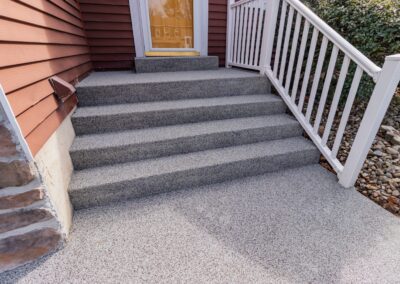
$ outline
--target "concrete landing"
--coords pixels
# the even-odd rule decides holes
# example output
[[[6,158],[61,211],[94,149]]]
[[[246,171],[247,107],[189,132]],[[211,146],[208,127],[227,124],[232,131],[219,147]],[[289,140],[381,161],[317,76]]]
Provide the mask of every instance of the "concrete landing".
[[[27,266],[12,273],[0,275],[1,283],[129,283],[397,283],[400,259],[400,220],[355,191],[341,188],[337,183],[336,177],[316,165],[216,185],[170,193],[109,206],[80,211],[76,213],[71,240],[65,248],[33,266]]]

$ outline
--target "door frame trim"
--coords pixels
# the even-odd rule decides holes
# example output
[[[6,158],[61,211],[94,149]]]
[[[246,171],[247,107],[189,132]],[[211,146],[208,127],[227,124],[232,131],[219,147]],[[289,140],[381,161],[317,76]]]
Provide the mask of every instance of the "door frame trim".
[[[151,51],[146,43],[146,32],[149,28],[145,26],[147,23],[147,15],[145,15],[146,11],[142,4],[142,0],[129,0],[129,3],[131,15],[131,19],[134,41],[136,57],[145,57],[145,53]],[[200,45],[198,46],[199,50],[201,56],[208,56],[208,23],[209,9],[208,0],[193,0],[195,1],[199,1],[199,7],[200,11],[198,12],[200,16],[198,27],[199,31],[197,32],[199,33]]]

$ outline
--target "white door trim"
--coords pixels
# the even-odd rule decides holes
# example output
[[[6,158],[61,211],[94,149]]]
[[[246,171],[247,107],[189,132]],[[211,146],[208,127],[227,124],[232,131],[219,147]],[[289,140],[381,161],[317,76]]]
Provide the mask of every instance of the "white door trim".
[[[129,0],[131,15],[132,25],[135,47],[136,57],[144,57],[146,51],[163,50],[167,49],[151,49],[150,36],[148,14],[147,1],[143,0]],[[195,49],[179,49],[179,51],[195,50],[200,52],[200,55],[205,56],[208,54],[208,0],[194,0],[195,10],[199,10],[194,12],[195,22]],[[171,49],[167,50],[171,52]]]
[[[134,39],[134,45],[135,49],[136,57],[144,57],[145,48],[144,45],[144,39],[143,32],[141,15],[140,2],[139,0],[129,0],[129,3],[131,15],[131,20],[132,28]]]
[[[200,22],[201,30],[200,35],[201,39],[200,50],[200,55],[203,56],[207,56],[208,54],[208,37],[209,17],[209,0],[201,0],[201,17],[202,17]]]

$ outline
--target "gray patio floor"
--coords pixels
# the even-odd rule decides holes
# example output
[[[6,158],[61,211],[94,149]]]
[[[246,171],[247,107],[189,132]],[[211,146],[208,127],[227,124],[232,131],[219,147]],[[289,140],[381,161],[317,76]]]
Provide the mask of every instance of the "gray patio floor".
[[[400,255],[400,219],[387,212],[352,189],[348,190],[341,188],[333,175],[317,165],[210,186],[166,194],[77,212],[70,241],[65,248],[35,264],[1,276],[1,283],[13,282],[28,283],[361,283],[399,283]]]

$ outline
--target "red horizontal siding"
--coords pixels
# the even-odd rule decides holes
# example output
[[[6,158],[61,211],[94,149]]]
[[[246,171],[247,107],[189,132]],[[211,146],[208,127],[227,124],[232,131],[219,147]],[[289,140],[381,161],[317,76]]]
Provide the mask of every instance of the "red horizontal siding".
[[[132,69],[135,53],[129,4],[129,0],[16,0],[16,1],[0,1],[0,82],[3,86],[23,132],[34,154],[38,151],[57,128],[64,118],[76,103],[76,99],[71,99],[64,105],[60,105],[53,96],[51,87],[48,82],[48,78],[54,75],[58,75],[64,79],[73,83],[89,72],[93,67],[98,70],[117,69]],[[209,54],[219,56],[221,66],[225,63],[227,3],[225,0],[209,0]]]
[[[225,65],[226,39],[227,15],[227,0],[209,0],[209,23],[208,38],[208,54],[210,55],[219,56],[220,67]]]
[[[131,20],[129,4],[129,0],[79,0],[82,12],[86,32],[90,49],[91,57],[94,68],[98,70],[127,69],[132,69],[135,55]]]
[[[90,53],[78,4],[75,0],[26,0],[10,1],[0,1],[0,82],[4,89],[21,128],[23,134],[26,138],[33,154],[36,154],[76,104],[76,98],[72,97],[68,102],[61,104],[55,99],[52,89],[48,81],[49,76],[57,75],[71,83],[75,83],[92,69],[90,58]]]

